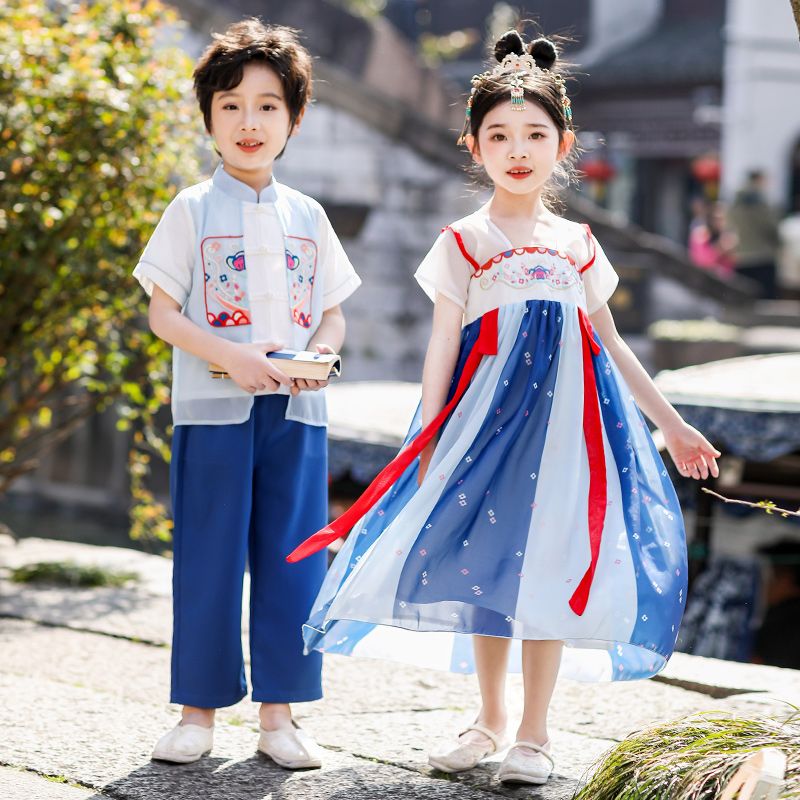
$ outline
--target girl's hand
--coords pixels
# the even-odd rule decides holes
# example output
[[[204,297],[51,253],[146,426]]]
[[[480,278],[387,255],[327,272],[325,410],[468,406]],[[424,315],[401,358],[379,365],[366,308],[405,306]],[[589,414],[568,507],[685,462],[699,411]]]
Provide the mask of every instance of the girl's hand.
[[[665,439],[666,446],[681,476],[697,479],[706,479],[710,475],[716,478],[720,474],[716,459],[722,454],[713,447],[703,435],[693,427],[682,421],[678,425],[668,430],[661,429]]]
[[[432,456],[435,450],[436,442],[431,442],[420,452],[419,460],[418,479],[417,477],[418,486],[421,486],[429,467]]]
[[[272,392],[276,391],[280,385],[292,386],[293,381],[280,370],[273,366],[266,358],[266,354],[275,350],[283,349],[280,343],[234,343],[223,365],[232,380],[242,389],[252,394],[258,391],[266,390]]]
[[[316,391],[327,386],[329,382],[326,380],[322,381],[305,379],[296,379],[291,389],[291,395],[297,395],[301,391]],[[334,354],[335,350],[324,344],[316,344],[316,351],[321,354]]]

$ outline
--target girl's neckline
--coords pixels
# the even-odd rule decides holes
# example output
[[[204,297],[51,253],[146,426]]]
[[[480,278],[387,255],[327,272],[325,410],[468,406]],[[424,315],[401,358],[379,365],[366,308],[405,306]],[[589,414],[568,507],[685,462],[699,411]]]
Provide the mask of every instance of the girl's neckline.
[[[542,247],[557,250],[561,250],[557,243],[560,237],[556,233],[553,238],[556,240],[551,243],[538,242],[534,240],[523,245],[514,245],[507,235],[491,217],[487,207],[483,207],[477,212],[483,215],[488,223],[505,243],[507,251],[517,250],[534,247]]]
[[[547,252],[565,259],[577,268],[577,261],[573,250],[563,250],[554,243],[540,243],[532,242],[523,246],[514,246],[508,237],[483,208],[478,211],[482,212],[489,226],[493,227],[497,235],[503,243],[503,249],[482,263],[474,262],[477,275],[491,268],[493,264],[497,263],[505,257],[508,257],[515,253],[520,254],[533,251]]]

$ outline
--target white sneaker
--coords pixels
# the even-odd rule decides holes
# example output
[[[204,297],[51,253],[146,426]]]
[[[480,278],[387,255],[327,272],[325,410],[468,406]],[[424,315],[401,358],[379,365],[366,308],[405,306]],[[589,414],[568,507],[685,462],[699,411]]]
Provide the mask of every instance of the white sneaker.
[[[513,744],[498,770],[498,779],[503,782],[535,784],[543,784],[547,782],[554,768],[554,761],[550,754],[550,740],[541,746],[529,741],[518,741]]]
[[[292,770],[321,768],[322,751],[315,741],[307,734],[292,720],[291,724],[272,731],[268,731],[260,727],[259,734],[258,750],[266,755],[283,768]]]
[[[210,752],[213,746],[213,727],[205,727],[194,724],[180,724],[159,739],[150,758],[176,763],[190,763],[198,760]]]
[[[437,770],[447,773],[453,773],[465,771],[474,768],[483,759],[498,752],[507,746],[504,737],[504,731],[497,733],[482,725],[476,723],[471,725],[459,734],[459,738],[470,731],[474,730],[484,735],[488,742],[459,742],[455,748],[444,754],[431,754],[427,762]]]

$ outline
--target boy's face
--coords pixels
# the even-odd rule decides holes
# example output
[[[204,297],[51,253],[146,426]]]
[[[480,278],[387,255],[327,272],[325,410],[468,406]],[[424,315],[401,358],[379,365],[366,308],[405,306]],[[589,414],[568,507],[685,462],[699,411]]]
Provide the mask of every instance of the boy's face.
[[[242,81],[230,90],[214,93],[211,106],[211,133],[223,160],[225,170],[231,175],[259,191],[271,181],[273,161],[283,150],[289,137],[298,131],[302,113],[292,128],[281,82],[274,70],[265,64],[252,62],[244,66]]]

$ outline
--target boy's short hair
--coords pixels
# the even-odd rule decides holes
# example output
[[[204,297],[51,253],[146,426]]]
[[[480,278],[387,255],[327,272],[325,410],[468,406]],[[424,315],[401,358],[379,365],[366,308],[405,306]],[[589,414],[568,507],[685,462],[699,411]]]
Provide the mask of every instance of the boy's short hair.
[[[266,25],[256,18],[249,18],[230,25],[223,34],[213,34],[214,41],[205,51],[197,63],[193,74],[195,91],[207,131],[211,134],[211,106],[214,92],[227,91],[235,87],[241,82],[245,64],[255,62],[264,63],[275,71],[281,82],[293,126],[311,97],[312,89],[312,59],[310,53],[300,44],[297,31],[283,26]]]

